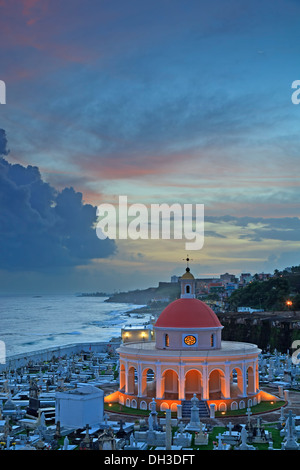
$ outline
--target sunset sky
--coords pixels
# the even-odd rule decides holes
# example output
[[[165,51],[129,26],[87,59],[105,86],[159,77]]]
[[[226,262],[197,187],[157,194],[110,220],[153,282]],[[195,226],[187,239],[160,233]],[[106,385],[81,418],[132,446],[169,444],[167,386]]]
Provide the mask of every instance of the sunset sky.
[[[0,169],[0,293],[46,292],[61,293],[126,290],[153,286],[185,271],[185,240],[98,240],[94,228],[96,207],[103,203],[117,203],[119,195],[127,195],[129,203],[205,204],[205,241],[202,250],[190,252],[192,273],[198,277],[217,276],[222,273],[269,272],[300,264],[299,173],[300,147],[300,106],[292,103],[292,82],[300,79],[300,3],[295,0],[252,1],[204,0],[0,0],[0,79],[6,83],[6,104],[0,106],[0,152],[3,156]]]

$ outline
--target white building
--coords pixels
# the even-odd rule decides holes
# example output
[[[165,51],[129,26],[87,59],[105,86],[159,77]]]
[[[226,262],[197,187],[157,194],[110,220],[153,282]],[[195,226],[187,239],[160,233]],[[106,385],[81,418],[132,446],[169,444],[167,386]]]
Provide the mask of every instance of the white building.
[[[241,408],[258,403],[262,399],[259,387],[258,360],[261,350],[254,344],[229,341],[223,341],[221,337],[222,327],[217,316],[209,306],[195,298],[195,280],[188,267],[185,274],[181,278],[181,298],[170,303],[162,312],[154,325],[155,341],[142,341],[124,343],[117,349],[120,359],[120,384],[118,396],[119,403],[134,408],[148,409],[153,398],[161,409],[176,409],[177,405],[191,399],[194,394],[209,405],[213,403],[218,411]]]
[[[104,391],[98,388],[90,385],[82,384],[77,388],[56,393],[56,410],[55,417],[57,423],[59,421],[61,426],[73,428],[84,428],[87,424],[91,426],[97,425],[104,420]]]

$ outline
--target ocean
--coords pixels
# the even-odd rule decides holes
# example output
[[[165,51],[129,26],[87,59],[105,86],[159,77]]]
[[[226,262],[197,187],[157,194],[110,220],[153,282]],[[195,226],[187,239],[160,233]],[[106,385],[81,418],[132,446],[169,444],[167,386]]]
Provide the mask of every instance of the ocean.
[[[149,315],[142,316],[138,319],[136,314],[125,315],[130,310],[141,307],[141,305],[122,303],[115,303],[105,302],[105,297],[82,297],[71,295],[23,296],[0,296],[0,340],[4,342],[7,356],[29,352],[71,344],[85,342],[107,342],[113,337],[119,337],[123,325],[137,323],[142,324],[149,319]]]

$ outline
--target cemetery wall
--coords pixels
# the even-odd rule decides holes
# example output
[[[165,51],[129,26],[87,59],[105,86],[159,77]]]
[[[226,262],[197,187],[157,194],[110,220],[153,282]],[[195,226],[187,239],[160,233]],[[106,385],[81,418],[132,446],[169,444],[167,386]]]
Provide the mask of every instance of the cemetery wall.
[[[36,351],[28,352],[22,354],[7,356],[4,364],[0,364],[0,372],[9,369],[13,369],[27,365],[31,362],[33,363],[38,363],[44,361],[49,361],[53,359],[66,356],[70,356],[74,354],[80,354],[83,352],[89,353],[90,352],[107,352],[111,346],[113,349],[120,344],[118,340],[115,344],[112,340],[112,342],[78,343],[55,347],[56,348],[49,348]]]

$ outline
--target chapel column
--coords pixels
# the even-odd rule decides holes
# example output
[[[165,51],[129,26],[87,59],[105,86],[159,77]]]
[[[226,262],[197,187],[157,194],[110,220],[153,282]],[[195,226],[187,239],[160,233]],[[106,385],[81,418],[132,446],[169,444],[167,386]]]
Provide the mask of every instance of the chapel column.
[[[162,383],[161,370],[161,366],[160,362],[156,362],[156,397],[157,399],[161,399],[162,397]]]
[[[242,365],[242,374],[243,384],[242,382],[243,387],[242,392],[242,396],[245,397],[247,396],[247,369],[245,361],[244,361]]]
[[[209,363],[205,362],[202,367],[202,386],[203,390],[202,397],[204,400],[209,400],[209,390],[208,371],[208,364]]]
[[[126,359],[125,364],[125,394],[128,394],[129,387],[128,380],[128,363]]]
[[[224,393],[224,397],[225,399],[229,399],[230,397],[230,369],[229,364],[230,366],[230,361],[226,361],[225,364],[225,376]]]
[[[140,362],[138,362],[137,369],[138,388],[138,397],[144,396],[143,395],[142,390],[142,367]]]
[[[254,381],[255,379],[254,385],[255,393],[257,393],[259,389],[259,380],[258,363],[258,359],[256,359],[253,365],[254,371]]]
[[[178,399],[180,400],[184,400],[185,398],[185,380],[184,369],[184,365],[185,364],[181,363],[179,365],[179,382]]]

